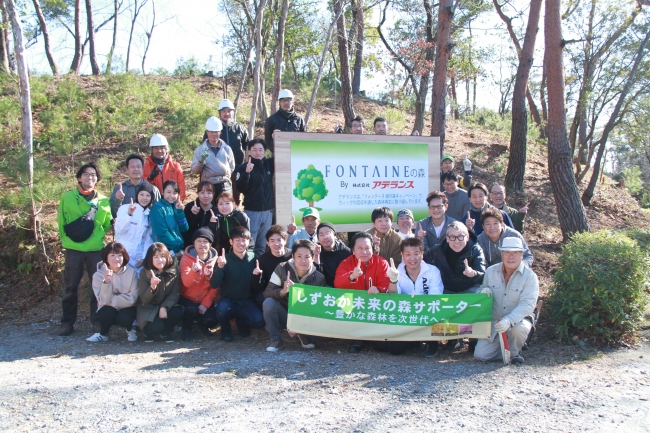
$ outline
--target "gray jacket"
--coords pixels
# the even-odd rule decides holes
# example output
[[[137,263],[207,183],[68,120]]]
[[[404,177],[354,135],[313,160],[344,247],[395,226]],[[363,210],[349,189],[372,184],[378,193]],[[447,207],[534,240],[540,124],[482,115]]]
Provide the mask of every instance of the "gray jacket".
[[[497,242],[492,242],[486,234],[485,231],[478,236],[478,242],[484,253],[487,264],[488,267],[502,262],[501,255],[499,248],[502,244],[503,240],[508,237],[520,238],[525,249],[524,253],[523,262],[530,268],[532,265],[534,257],[526,242],[519,232],[509,227],[505,226],[502,230],[501,235]]]
[[[444,192],[447,197],[448,201],[448,207],[446,211],[446,215],[450,217],[460,221],[467,213],[471,209],[471,205],[468,194],[465,190],[458,188],[455,193],[451,194]]]
[[[425,249],[425,252],[434,247],[440,244],[446,237],[447,226],[456,220],[445,214],[445,218],[441,232],[439,237],[436,236],[435,226],[431,216],[419,221],[421,228],[427,233],[423,241]]]
[[[133,198],[134,204],[137,200],[136,195],[136,189],[139,184],[135,185],[128,179],[122,183],[122,190],[125,196],[122,200],[116,199],[116,194],[119,189],[119,185],[115,186],[109,200],[112,214],[113,218],[116,218],[119,208],[123,204],[130,204],[130,199]],[[154,197],[152,205],[158,201],[162,197],[158,189],[155,185],[151,185],[153,186]],[[146,181],[145,179],[141,179],[140,183]]]
[[[222,183],[226,181],[230,182],[230,177],[235,168],[234,156],[232,150],[223,140],[219,140],[220,148],[216,155],[206,139],[200,146],[195,149],[191,166],[192,173],[201,175],[201,181],[207,181],[213,184]],[[203,163],[199,162],[199,156],[206,150],[208,150],[208,156]]]

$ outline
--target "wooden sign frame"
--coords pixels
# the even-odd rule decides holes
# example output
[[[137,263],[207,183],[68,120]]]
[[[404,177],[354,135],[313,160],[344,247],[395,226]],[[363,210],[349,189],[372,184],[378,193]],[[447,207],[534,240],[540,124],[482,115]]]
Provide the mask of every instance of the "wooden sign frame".
[[[294,183],[291,177],[291,140],[328,141],[341,141],[357,143],[389,143],[428,144],[428,181],[429,191],[440,190],[440,137],[377,135],[367,135],[324,133],[311,133],[283,132],[277,131],[274,138],[275,152],[274,156],[275,172],[275,204],[276,223],[286,227],[291,221],[292,212],[291,207]],[[337,224],[336,228],[338,232],[351,231],[361,231],[370,228],[370,224],[356,224]],[[296,225],[301,226],[302,222],[297,220]]]

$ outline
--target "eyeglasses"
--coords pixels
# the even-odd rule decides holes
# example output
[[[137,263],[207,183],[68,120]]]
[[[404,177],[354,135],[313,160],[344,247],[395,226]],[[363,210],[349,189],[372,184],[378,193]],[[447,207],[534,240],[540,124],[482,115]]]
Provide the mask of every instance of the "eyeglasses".
[[[429,209],[436,210],[440,210],[444,208],[444,205],[432,205],[434,206],[429,206],[428,205]]]
[[[84,172],[83,171],[82,176],[96,178],[98,177],[96,173],[90,172]]]
[[[497,192],[491,192],[490,194],[497,196],[503,196],[504,194],[504,192],[500,192],[501,191]]]
[[[456,240],[460,241],[464,241],[466,237],[465,235],[460,235],[456,236],[452,235],[448,235],[447,238],[448,240],[452,241],[456,241]]]
[[[456,182],[443,182],[443,186],[447,187],[449,186],[456,185]]]
[[[351,128],[363,128],[363,125],[361,124],[353,124],[352,123]]]

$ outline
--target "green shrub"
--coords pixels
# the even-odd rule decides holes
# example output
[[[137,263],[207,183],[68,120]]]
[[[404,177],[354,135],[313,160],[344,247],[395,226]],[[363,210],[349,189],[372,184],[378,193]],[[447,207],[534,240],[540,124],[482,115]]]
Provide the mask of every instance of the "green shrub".
[[[559,332],[561,338],[568,340],[575,335],[586,338],[593,338],[599,343],[616,345],[623,341],[633,338],[644,312],[647,300],[645,290],[648,280],[648,261],[638,244],[623,233],[603,230],[597,232],[576,234],[564,247],[549,295],[548,304],[551,315],[551,321]]]
[[[642,251],[650,256],[650,230],[645,230],[636,228],[632,229],[626,231],[625,234],[631,239],[635,240]]]

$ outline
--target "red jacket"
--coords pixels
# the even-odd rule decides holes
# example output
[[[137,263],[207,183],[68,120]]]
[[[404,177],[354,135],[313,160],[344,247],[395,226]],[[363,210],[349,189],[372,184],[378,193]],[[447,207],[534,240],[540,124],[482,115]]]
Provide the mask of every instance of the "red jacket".
[[[181,279],[180,292],[181,296],[195,303],[201,304],[208,308],[211,307],[217,294],[218,290],[211,287],[210,280],[216,262],[217,254],[216,250],[211,248],[209,260],[206,262],[200,261],[202,268],[201,272],[196,272],[191,269],[196,260],[196,253],[193,246],[186,247],[186,249],[179,266]]]
[[[334,283],[335,288],[359,290],[367,290],[370,288],[369,279],[372,278],[372,285],[376,287],[379,291],[383,293],[387,292],[390,281],[387,274],[389,267],[388,262],[384,259],[374,253],[367,265],[362,262],[361,267],[364,274],[355,280],[350,281],[349,277],[357,265],[359,260],[353,255],[343,260],[337,268]]]
[[[157,165],[150,156],[145,161],[143,169],[143,179],[156,186],[162,195],[163,191],[162,184],[168,180],[174,180],[179,185],[180,197],[181,201],[185,201],[186,197],[186,185],[183,171],[179,163],[175,161],[173,161],[171,155],[168,155],[167,159],[163,167],[162,172],[157,175],[152,181],[148,179],[155,166],[158,171]]]

